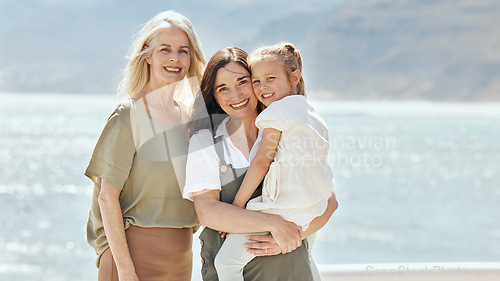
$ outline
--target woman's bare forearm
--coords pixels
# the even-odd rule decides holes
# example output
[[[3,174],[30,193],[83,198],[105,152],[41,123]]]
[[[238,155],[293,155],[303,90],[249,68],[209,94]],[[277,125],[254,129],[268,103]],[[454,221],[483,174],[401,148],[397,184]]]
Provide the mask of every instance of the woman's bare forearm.
[[[255,254],[257,256],[270,256],[275,255],[280,253],[279,248],[276,243],[272,235],[249,235],[248,239],[255,242],[260,242],[258,243],[246,243],[244,246],[248,248],[248,252]],[[331,216],[338,207],[338,203],[334,193],[332,193],[329,198],[327,208],[324,213],[320,216],[316,217],[310,224],[308,229],[304,233],[304,238],[316,232],[323,227],[329,220]]]
[[[123,217],[119,201],[119,195],[121,190],[114,186],[102,180],[101,189],[98,200],[106,236],[117,267],[118,273],[120,276],[135,275],[135,269],[129,251],[124,228]]]
[[[287,253],[292,251],[301,245],[303,233],[301,227],[291,222],[286,221],[277,215],[263,213],[244,209],[232,204],[229,204],[219,201],[219,191],[210,191],[194,197],[194,203],[200,223],[213,229],[230,233],[247,233],[270,232],[273,236],[281,249],[282,253]]]
[[[243,209],[237,206],[219,201],[219,191],[210,191],[194,197],[194,203],[199,220],[201,224],[213,229],[230,233],[247,233],[270,232],[274,229],[279,220],[283,220],[279,216]]]

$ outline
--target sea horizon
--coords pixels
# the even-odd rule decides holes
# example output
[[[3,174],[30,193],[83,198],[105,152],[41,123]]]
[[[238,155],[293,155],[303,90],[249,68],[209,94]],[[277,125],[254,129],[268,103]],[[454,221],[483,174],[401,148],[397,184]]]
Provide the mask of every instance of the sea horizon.
[[[500,228],[495,220],[500,216],[500,177],[494,168],[500,161],[500,103],[471,104],[418,101],[375,102],[355,101],[327,101],[310,98],[311,103],[328,124],[332,146],[329,160],[335,172],[335,188],[340,206],[325,227],[319,231],[313,249],[313,257],[322,272],[366,271],[369,265],[376,269],[407,267],[419,269],[424,266],[497,267],[500,260]],[[0,132],[0,203],[5,213],[0,230],[0,280],[31,280],[43,274],[51,280],[96,280],[95,253],[85,240],[85,228],[93,185],[83,174],[98,136],[117,102],[113,95],[38,94],[0,93]],[[199,241],[193,241],[194,280],[199,280]]]

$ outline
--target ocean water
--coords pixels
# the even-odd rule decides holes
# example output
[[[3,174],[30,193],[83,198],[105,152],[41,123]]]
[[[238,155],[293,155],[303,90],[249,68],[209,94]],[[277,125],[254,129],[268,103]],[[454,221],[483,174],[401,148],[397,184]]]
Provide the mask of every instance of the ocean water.
[[[313,252],[317,264],[358,264],[442,262],[500,262],[500,174],[498,169],[500,161],[500,104],[459,104],[416,102],[344,102],[311,100],[330,128],[331,151],[329,160],[335,172],[335,187],[340,206],[330,221],[318,234]],[[95,254],[84,238],[92,188],[92,184],[83,174],[93,148],[108,116],[112,112],[115,102],[112,96],[47,94],[0,94],[0,257],[0,280],[96,280]],[[199,244],[194,240],[194,280],[199,280]]]

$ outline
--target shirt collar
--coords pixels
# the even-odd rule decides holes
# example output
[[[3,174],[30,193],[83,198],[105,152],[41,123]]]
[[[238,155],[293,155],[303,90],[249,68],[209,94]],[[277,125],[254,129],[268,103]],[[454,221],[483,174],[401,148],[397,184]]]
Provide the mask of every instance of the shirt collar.
[[[226,124],[228,122],[229,118],[229,116],[225,118],[218,127],[215,134],[215,137],[224,136],[224,137],[228,137],[228,134]]]
[[[227,130],[227,126],[226,125],[229,119],[228,115],[221,123],[218,127],[215,134],[215,137],[222,136],[229,141],[227,141],[227,142],[230,147],[242,157],[241,159],[245,161],[247,166],[248,166],[255,156],[260,145],[260,143],[262,139],[262,131],[260,130],[258,131],[258,135],[256,140],[250,152],[249,158],[248,160],[244,157],[242,152],[235,146],[234,145],[229,137]]]

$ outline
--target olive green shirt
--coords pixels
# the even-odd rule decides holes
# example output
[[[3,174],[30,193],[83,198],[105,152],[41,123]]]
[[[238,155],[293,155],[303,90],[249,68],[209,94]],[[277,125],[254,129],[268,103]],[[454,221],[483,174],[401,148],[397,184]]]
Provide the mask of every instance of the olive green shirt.
[[[187,109],[180,105],[181,117],[175,124],[166,124],[152,118],[145,109],[144,104],[133,99],[129,99],[125,102],[119,104],[109,118],[97,143],[85,173],[94,183],[94,188],[90,213],[87,225],[87,239],[98,255],[97,267],[102,253],[109,247],[104,229],[98,202],[102,179],[121,190],[119,198],[125,229],[132,225],[144,227],[165,227],[178,228],[193,227],[193,232],[199,227],[193,202],[182,198],[182,188],[184,186],[186,161],[188,149],[188,141],[185,125],[188,119]]]

